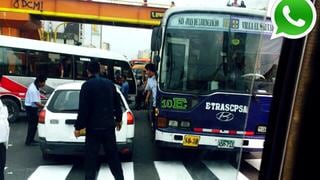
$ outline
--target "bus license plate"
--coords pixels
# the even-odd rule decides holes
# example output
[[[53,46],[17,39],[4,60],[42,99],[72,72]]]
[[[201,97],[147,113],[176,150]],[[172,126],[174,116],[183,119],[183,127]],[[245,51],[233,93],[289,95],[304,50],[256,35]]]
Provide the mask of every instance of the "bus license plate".
[[[200,136],[186,135],[185,134],[183,141],[183,146],[198,147],[199,142],[200,138]]]
[[[234,148],[234,140],[229,140],[219,139],[218,142],[218,148],[226,148],[230,149]]]

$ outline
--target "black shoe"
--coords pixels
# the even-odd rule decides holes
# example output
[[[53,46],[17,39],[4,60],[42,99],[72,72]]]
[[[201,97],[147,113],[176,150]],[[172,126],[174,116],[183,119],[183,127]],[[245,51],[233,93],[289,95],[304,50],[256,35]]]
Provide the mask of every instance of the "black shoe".
[[[27,143],[24,145],[29,146],[38,146],[39,144],[40,143],[33,142],[31,143]]]
[[[30,142],[33,143],[38,143],[39,145],[39,141],[35,140],[34,140]]]
[[[39,145],[39,142],[34,140],[30,142],[26,142],[25,145],[28,146],[35,146]]]

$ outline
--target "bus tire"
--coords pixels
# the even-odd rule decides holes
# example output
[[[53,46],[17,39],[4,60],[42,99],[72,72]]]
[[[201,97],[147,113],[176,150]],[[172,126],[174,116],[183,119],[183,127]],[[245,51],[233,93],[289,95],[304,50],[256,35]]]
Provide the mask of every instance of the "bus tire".
[[[7,107],[8,111],[8,121],[11,123],[16,122],[18,118],[20,111],[19,105],[18,105],[16,101],[10,98],[3,98],[2,101]]]

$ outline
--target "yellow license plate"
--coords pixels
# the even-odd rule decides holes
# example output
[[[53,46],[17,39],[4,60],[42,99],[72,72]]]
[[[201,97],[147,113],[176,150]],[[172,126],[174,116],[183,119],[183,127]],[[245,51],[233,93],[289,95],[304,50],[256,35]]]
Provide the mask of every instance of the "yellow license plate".
[[[197,147],[199,143],[200,139],[200,136],[189,135],[185,135],[183,141],[183,146]]]

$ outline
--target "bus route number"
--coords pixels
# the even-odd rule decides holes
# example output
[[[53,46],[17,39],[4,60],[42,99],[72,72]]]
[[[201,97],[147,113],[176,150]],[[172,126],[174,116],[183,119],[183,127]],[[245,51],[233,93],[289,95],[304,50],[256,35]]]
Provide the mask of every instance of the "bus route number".
[[[168,99],[162,99],[161,102],[161,108],[166,109],[171,109],[182,110],[186,110],[188,106],[187,103],[187,99],[185,98],[180,98],[174,97],[176,98]]]

